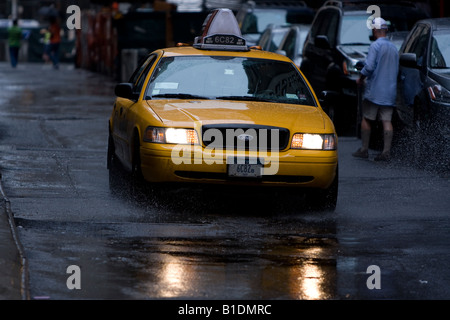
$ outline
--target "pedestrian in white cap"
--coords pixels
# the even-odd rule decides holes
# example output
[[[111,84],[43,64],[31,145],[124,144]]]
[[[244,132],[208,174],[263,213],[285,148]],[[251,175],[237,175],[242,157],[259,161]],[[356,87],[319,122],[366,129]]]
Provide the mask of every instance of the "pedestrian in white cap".
[[[388,30],[388,26],[386,21],[382,18],[381,17],[377,17],[372,20],[372,29],[378,29],[376,30],[383,29],[384,29]]]
[[[390,42],[386,37],[388,30],[388,24],[383,18],[377,17],[372,22],[372,33],[375,41],[370,45],[364,68],[361,71],[360,77],[357,81],[358,86],[365,84],[365,88],[363,96],[362,111],[361,133],[362,147],[352,154],[353,156],[361,158],[368,158],[368,153],[371,131],[371,125],[370,121],[381,120],[383,124],[383,140],[384,144],[382,153],[375,157],[375,161],[389,161],[393,136],[392,115],[394,110],[397,90],[397,79],[399,60],[398,51],[395,45]]]

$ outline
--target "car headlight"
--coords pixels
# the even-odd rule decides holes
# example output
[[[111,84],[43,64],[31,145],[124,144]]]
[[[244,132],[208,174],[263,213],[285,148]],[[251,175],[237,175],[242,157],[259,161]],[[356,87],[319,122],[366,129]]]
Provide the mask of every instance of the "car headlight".
[[[301,133],[297,133],[293,135],[291,146],[292,149],[300,149],[323,150],[337,150],[337,140],[335,134],[317,134]]]
[[[450,103],[450,91],[440,85],[435,85],[428,87],[428,92],[430,96],[430,98],[434,101],[445,102]]]
[[[342,66],[343,72],[346,75],[357,74],[359,73],[361,69],[358,68],[359,65],[358,64],[359,60],[353,59],[345,59],[343,62]]]
[[[145,132],[143,139],[146,142],[160,143],[175,144],[198,144],[199,142],[197,134],[194,129],[172,128],[148,127]]]

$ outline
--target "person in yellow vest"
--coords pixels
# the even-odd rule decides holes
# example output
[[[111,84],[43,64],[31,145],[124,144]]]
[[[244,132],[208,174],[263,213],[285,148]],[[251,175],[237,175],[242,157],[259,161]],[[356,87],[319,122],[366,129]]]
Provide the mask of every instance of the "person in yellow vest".
[[[14,18],[12,26],[8,29],[8,43],[9,47],[10,57],[11,67],[16,68],[18,61],[19,51],[21,43],[22,35],[22,31],[20,27],[18,25],[18,20]]]
[[[58,69],[59,67],[59,48],[61,40],[61,36],[60,32],[61,32],[60,26],[56,17],[51,17],[50,21],[49,32],[51,33],[49,41],[50,41],[49,46],[49,56],[51,61],[52,61],[54,69]]]
[[[50,60],[50,44],[51,32],[47,29],[41,29],[40,32],[43,36],[42,41],[44,45],[43,55],[43,59],[47,64]]]

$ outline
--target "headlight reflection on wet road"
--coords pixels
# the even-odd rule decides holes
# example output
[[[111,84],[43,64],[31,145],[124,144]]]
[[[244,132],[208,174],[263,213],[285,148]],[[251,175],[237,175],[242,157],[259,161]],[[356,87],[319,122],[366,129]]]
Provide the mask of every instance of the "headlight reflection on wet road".
[[[196,248],[192,251],[192,241],[188,248],[182,246],[183,241],[171,241],[171,246],[166,244],[161,246],[164,250],[151,253],[152,257],[147,261],[159,261],[145,269],[146,284],[145,289],[147,297],[168,298],[185,298],[201,296],[207,298],[220,298],[227,299],[228,295],[237,296],[246,300],[248,292],[260,292],[260,296],[256,297],[252,294],[251,298],[272,299],[303,299],[308,300],[329,299],[334,297],[336,288],[336,261],[327,249],[315,243],[309,247],[304,245],[298,246],[294,245],[286,251],[286,246],[282,248],[272,247],[264,250],[253,248],[252,252],[247,251],[248,247],[238,249],[239,254],[228,252],[226,246],[218,250],[210,250],[222,246],[218,244],[212,245],[209,241],[199,240],[196,244]],[[228,245],[236,249],[236,242],[230,240]]]
[[[166,259],[160,274],[159,292],[158,296],[165,298],[171,298],[184,295],[186,291],[191,289],[192,284],[189,283],[189,276],[192,271],[186,270],[189,265],[182,264],[177,257],[172,257],[166,254]]]

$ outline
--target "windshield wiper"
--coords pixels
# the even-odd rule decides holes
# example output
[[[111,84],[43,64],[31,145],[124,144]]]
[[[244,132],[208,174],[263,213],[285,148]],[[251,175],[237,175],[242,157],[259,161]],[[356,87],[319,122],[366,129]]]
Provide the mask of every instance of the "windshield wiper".
[[[216,97],[216,99],[223,100],[238,100],[251,101],[270,102],[276,102],[276,100],[274,99],[270,99],[258,97],[248,96],[218,96],[220,97]]]
[[[164,94],[159,94],[151,96],[147,96],[147,99],[158,98],[169,98],[188,99],[203,99],[210,100],[210,98],[208,97],[201,96],[183,93],[168,93]]]

